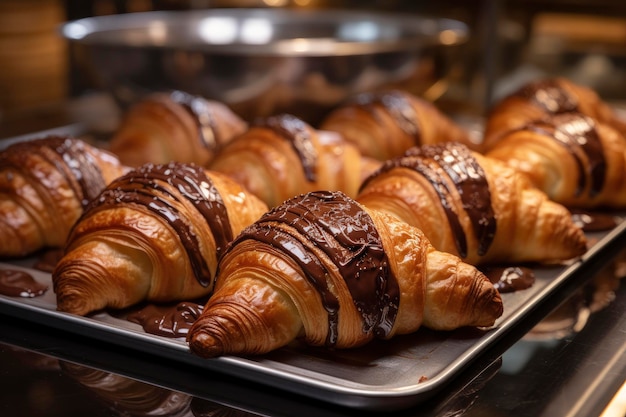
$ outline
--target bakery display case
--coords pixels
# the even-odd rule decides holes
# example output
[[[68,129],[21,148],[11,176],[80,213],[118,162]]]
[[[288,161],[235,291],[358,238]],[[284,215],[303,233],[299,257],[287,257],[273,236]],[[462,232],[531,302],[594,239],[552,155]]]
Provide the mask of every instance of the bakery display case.
[[[471,6],[452,0],[430,5],[400,1],[335,2],[67,1],[35,0],[48,20],[35,28],[12,24],[0,33],[0,43],[55,31],[64,65],[23,75],[52,80],[63,70],[62,93],[0,97],[0,336],[1,414],[21,416],[91,415],[96,416],[340,416],[363,415],[431,416],[620,416],[626,414],[626,220],[626,113],[623,102],[626,8],[607,0],[600,9],[585,2],[553,1],[529,2],[482,0]],[[23,5],[9,1],[0,7],[23,19]]]

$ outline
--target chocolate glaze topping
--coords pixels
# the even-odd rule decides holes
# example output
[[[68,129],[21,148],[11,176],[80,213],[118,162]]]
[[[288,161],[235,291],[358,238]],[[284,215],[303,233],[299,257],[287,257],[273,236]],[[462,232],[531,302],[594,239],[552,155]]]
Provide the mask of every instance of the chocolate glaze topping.
[[[391,331],[397,314],[399,301],[399,285],[391,270],[380,236],[370,216],[357,203],[340,192],[321,191],[292,198],[264,215],[260,220],[242,232],[233,245],[242,240],[251,239],[270,245],[282,251],[299,265],[308,279],[320,294],[324,307],[329,314],[327,346],[335,346],[337,339],[339,301],[327,284],[327,277],[330,273],[323,262],[310,247],[320,248],[335,263],[352,296],[355,306],[363,317],[363,332],[384,338]]]
[[[39,283],[28,273],[24,271],[15,269],[0,269],[0,294],[12,297],[20,297],[31,298],[43,295],[47,291],[48,286]]]
[[[197,237],[191,227],[188,217],[178,211],[174,203],[183,199],[189,200],[207,223],[214,237],[219,258],[233,237],[227,211],[221,196],[214,184],[202,168],[193,164],[171,163],[163,165],[147,164],[113,181],[87,209],[83,216],[88,216],[91,210],[107,208],[121,204],[136,204],[144,206],[167,221],[178,235],[185,249],[193,268],[195,276],[201,285],[208,286],[211,282],[211,273],[205,260],[200,251]]]
[[[101,171],[91,154],[87,151],[85,143],[79,140],[63,136],[50,136],[40,139],[16,143],[5,150],[0,157],[4,164],[13,164],[20,170],[21,157],[34,154],[54,165],[72,187],[74,192],[84,208],[106,185]]]
[[[441,204],[444,209],[455,239],[455,244],[460,257],[465,258],[467,254],[467,238],[457,215],[454,210],[449,182],[453,183],[461,199],[463,208],[470,218],[474,233],[478,241],[478,255],[484,255],[492,244],[497,228],[497,221],[492,207],[490,189],[483,170],[467,147],[459,143],[450,142],[436,145],[426,145],[409,149],[403,156],[386,161],[379,170],[364,181],[362,188],[370,181],[377,176],[398,167],[411,169],[423,176],[429,181],[439,196]]]
[[[401,129],[408,135],[414,138],[415,144],[418,145],[421,143],[421,130],[419,121],[414,109],[406,95],[399,91],[390,91],[380,93],[370,92],[357,95],[354,100],[354,103],[366,110],[375,108],[375,106],[380,105],[387,110],[397,122]],[[376,114],[373,110],[368,110],[373,114]]]
[[[565,90],[564,90],[556,79],[546,79],[531,83],[523,87],[512,95],[534,102],[538,106],[542,108],[546,111],[553,114],[576,111],[578,110],[578,101]]]
[[[316,179],[316,175],[317,153],[312,141],[309,125],[300,119],[292,115],[286,114],[282,114],[260,119],[255,122],[255,126],[271,129],[279,135],[289,141],[300,159],[307,180],[313,183]]]
[[[578,168],[578,183],[575,196],[580,196],[585,190],[589,182],[589,195],[592,197],[598,194],[604,186],[606,171],[606,161],[601,141],[597,132],[595,122],[590,118],[579,113],[565,113],[554,116],[549,122],[543,121],[532,122],[523,128],[549,137],[565,147],[574,159]]]
[[[216,136],[217,132],[214,118],[210,106],[206,99],[178,90],[174,90],[170,95],[171,99],[180,104],[192,115],[197,124],[199,131],[199,135],[202,145],[209,150],[213,150],[217,148],[219,140]]]

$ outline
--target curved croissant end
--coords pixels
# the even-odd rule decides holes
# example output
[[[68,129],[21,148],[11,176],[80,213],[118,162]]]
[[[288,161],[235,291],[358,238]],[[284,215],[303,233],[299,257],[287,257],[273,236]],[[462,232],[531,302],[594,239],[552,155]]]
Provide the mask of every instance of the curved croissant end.
[[[193,164],[172,163],[165,165],[145,165],[112,182],[91,205],[77,222],[68,239],[64,255],[58,263],[52,275],[59,310],[83,315],[104,308],[122,308],[144,301],[179,301],[198,298],[210,294],[219,258],[233,237],[267,211],[267,206],[246,191],[238,184],[221,174],[207,171]]]
[[[27,255],[45,247],[62,247],[72,226],[81,214],[85,206],[110,182],[128,170],[112,154],[94,147],[78,139],[64,136],[49,136],[34,140],[13,144],[0,153],[0,256],[13,257]]]
[[[138,167],[146,163],[162,164],[175,161],[206,166],[221,146],[246,130],[248,124],[223,103],[192,95],[178,90],[170,93],[160,92],[154,93],[137,102],[125,113],[121,123],[110,141],[110,150],[119,156],[122,161],[129,166]]]
[[[550,262],[567,260],[583,254],[586,250],[586,238],[581,229],[574,223],[568,210],[560,204],[550,201],[544,193],[537,189],[521,174],[502,162],[471,151],[461,143],[449,143],[411,148],[404,156],[387,161],[381,169],[365,181],[357,198],[359,202],[370,208],[387,212],[420,229],[437,249],[455,254],[471,265],[506,262]]]
[[[399,156],[412,146],[452,141],[458,141],[470,147],[478,146],[472,139],[469,134],[435,106],[433,103],[404,91],[390,90],[381,92],[357,94],[353,99],[330,112],[321,125],[320,129],[338,132],[350,143],[354,143],[363,155],[382,161]]]
[[[457,256],[435,250],[419,230],[384,213],[367,209],[340,192],[314,192],[290,199],[266,214],[240,234],[220,261],[213,294],[187,336],[191,351],[203,357],[213,357],[226,354],[251,355],[266,353],[300,339],[309,345],[342,348],[361,346],[376,338],[388,339],[394,336],[414,332],[423,324],[440,331],[466,326],[491,326],[502,313],[502,301],[498,292],[487,278],[474,267],[463,263]]]
[[[231,177],[264,201],[270,207],[274,207],[292,196],[321,189],[341,191],[351,196],[355,195],[363,178],[378,167],[378,163],[362,156],[355,146],[342,140],[334,133],[318,131],[297,117],[287,114],[281,114],[258,120],[244,133],[222,148],[209,165],[210,170],[221,172]]]

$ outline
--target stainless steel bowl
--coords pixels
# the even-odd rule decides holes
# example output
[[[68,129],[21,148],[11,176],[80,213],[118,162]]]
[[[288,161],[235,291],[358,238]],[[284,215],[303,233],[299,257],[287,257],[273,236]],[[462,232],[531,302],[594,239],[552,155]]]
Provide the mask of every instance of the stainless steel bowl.
[[[68,22],[62,26],[61,33],[73,46],[79,68],[86,73],[96,87],[109,89],[122,105],[128,105],[148,92],[159,90],[178,89],[224,102],[246,119],[287,111],[313,123],[351,94],[390,87],[404,88],[418,95],[448,75],[462,45],[468,40],[468,28],[463,22],[421,16],[335,10],[268,9],[215,9],[169,12],[151,12],[95,17]]]

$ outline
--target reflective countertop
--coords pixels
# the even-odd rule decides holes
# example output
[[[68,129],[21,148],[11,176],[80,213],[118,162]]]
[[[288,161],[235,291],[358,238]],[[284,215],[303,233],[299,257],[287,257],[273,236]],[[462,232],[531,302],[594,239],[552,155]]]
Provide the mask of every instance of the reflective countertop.
[[[433,397],[413,408],[392,413],[399,416],[547,416],[624,416],[624,401],[617,395],[626,378],[626,285],[622,278],[626,273],[626,252],[618,249],[596,261],[595,272],[573,280],[535,309],[523,324],[506,336]],[[367,411],[346,409],[217,373],[195,369],[191,366],[138,351],[64,332],[43,324],[0,315],[0,415],[7,416],[221,416],[337,416],[368,415]]]

